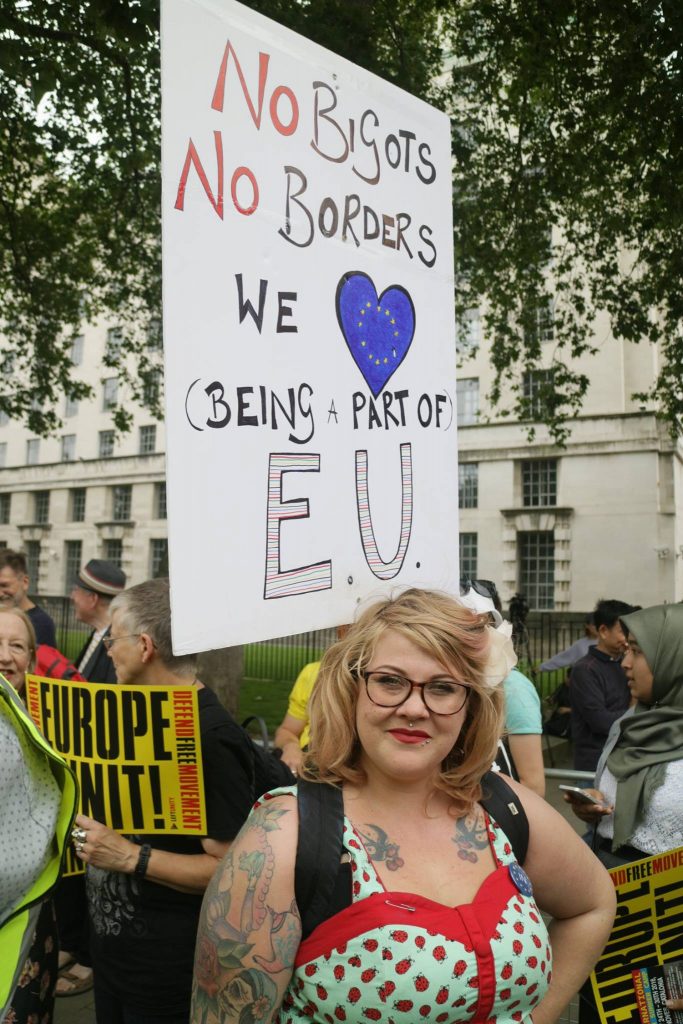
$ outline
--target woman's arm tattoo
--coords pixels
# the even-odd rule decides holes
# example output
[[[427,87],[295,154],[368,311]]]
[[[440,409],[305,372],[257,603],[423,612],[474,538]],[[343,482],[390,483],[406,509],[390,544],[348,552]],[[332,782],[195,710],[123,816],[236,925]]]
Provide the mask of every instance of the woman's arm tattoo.
[[[200,917],[196,948],[192,1000],[191,1024],[226,1024],[239,1021],[247,1006],[253,1019],[260,1022],[270,1021],[278,1008],[290,978],[301,937],[300,917],[294,901],[287,907],[274,908],[269,901],[272,878],[276,867],[274,854],[269,839],[269,833],[279,829],[278,819],[287,812],[264,804],[251,815],[207,888]]]

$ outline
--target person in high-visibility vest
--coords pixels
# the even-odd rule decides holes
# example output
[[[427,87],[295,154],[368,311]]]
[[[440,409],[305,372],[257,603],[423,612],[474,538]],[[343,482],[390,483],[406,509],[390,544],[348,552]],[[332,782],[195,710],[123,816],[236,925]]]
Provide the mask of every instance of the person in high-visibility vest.
[[[30,718],[17,691],[23,691],[25,673],[34,665],[36,645],[31,622],[19,608],[0,608],[0,804],[0,1020],[9,1019],[15,1024],[23,1024],[33,1015],[46,1024],[51,1021],[57,972],[57,948],[53,909],[50,896],[63,868],[66,847],[76,810],[78,791],[75,776],[62,758],[52,750]]]

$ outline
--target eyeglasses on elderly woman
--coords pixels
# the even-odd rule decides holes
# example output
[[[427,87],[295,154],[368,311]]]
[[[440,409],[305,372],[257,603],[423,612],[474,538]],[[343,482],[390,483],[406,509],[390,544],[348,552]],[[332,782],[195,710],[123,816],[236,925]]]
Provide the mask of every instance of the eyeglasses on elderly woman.
[[[360,677],[364,680],[367,695],[371,702],[380,707],[394,708],[400,706],[408,700],[414,688],[418,688],[424,704],[430,712],[440,715],[454,715],[463,708],[468,696],[469,687],[450,678],[439,678],[422,683],[413,681],[396,672],[379,671],[359,672]]]

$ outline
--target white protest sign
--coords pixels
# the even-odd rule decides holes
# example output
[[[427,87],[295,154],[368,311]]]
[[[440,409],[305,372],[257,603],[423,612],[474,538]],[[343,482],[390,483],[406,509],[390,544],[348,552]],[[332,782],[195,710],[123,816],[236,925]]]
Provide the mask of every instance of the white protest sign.
[[[359,600],[411,584],[453,590],[458,580],[457,490],[450,130],[447,115],[231,0],[163,0],[162,15],[163,239],[169,540],[174,649],[178,654],[215,648],[351,621]]]

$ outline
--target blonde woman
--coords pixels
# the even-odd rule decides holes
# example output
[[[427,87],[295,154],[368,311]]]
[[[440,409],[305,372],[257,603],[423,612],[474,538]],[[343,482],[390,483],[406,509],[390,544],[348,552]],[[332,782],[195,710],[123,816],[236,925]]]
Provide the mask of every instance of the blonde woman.
[[[516,861],[506,836],[480,805],[482,779],[492,763],[503,724],[502,681],[512,665],[499,651],[504,639],[487,624],[488,617],[471,612],[447,596],[414,589],[368,608],[342,640],[325,654],[311,702],[311,746],[301,772],[305,778],[341,789],[343,804],[343,856],[328,917],[304,937],[293,885],[297,843],[302,842],[293,788],[262,801],[239,834],[206,893],[198,937],[192,1019],[197,1024],[236,1021],[390,1022],[521,1021],[549,1024],[578,989],[600,953],[614,917],[614,890],[607,874],[564,820],[534,793],[511,783],[529,821],[529,846],[523,869]],[[547,933],[540,909],[555,919]]]

